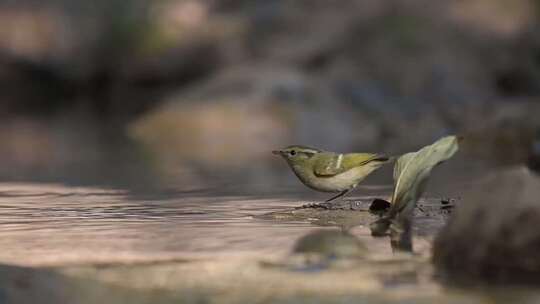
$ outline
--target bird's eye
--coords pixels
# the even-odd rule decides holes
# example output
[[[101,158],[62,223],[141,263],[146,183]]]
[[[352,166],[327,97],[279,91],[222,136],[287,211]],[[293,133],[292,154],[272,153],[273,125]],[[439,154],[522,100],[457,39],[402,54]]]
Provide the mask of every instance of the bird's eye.
[[[294,150],[292,150],[289,152],[291,156],[292,156],[296,155],[296,151]]]

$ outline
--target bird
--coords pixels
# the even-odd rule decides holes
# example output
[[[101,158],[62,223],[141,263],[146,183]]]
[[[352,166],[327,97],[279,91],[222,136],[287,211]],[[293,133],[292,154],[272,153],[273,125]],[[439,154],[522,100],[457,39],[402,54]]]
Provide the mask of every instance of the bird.
[[[339,198],[342,198],[350,192],[372,172],[391,160],[391,158],[382,154],[364,153],[336,153],[300,145],[292,145],[281,149],[272,151],[273,154],[281,156],[304,185],[312,189],[322,192],[326,192],[339,193],[324,201],[327,203]]]

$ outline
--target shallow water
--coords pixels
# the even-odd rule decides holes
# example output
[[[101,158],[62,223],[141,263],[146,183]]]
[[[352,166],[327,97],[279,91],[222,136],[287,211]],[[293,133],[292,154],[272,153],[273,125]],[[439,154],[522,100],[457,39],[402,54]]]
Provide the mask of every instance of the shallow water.
[[[0,300],[6,303],[25,303],[24,298],[34,293],[40,294],[42,285],[54,291],[51,303],[85,297],[84,303],[117,303],[132,302],[134,294],[140,303],[174,302],[181,298],[181,303],[199,303],[209,301],[216,303],[291,303],[332,302],[355,303],[362,301],[389,303],[408,301],[414,302],[475,303],[497,302],[483,293],[449,290],[435,280],[429,259],[434,224],[428,220],[424,221],[425,228],[415,239],[415,256],[394,255],[386,238],[371,238],[368,226],[369,215],[350,231],[367,246],[365,259],[336,262],[330,267],[298,268],[290,254],[294,244],[301,236],[318,229],[339,229],[331,226],[320,227],[307,220],[279,220],[263,219],[258,216],[314,202],[296,194],[275,194],[256,197],[215,194],[202,191],[138,197],[124,191],[50,184],[0,184],[0,264],[26,267],[21,276],[19,269],[0,267],[0,281],[22,292],[9,293],[0,287]],[[33,283],[20,284],[21,277],[26,280]],[[385,189],[375,196],[385,197]]]
[[[191,194],[178,194],[173,197],[137,199],[122,191],[90,188],[73,188],[60,185],[20,184],[2,184],[0,188],[0,247],[0,262],[24,266],[63,265],[71,264],[146,261],[246,253],[273,255],[287,252],[294,240],[315,227],[305,222],[275,223],[254,218],[255,215],[291,207],[302,203],[297,200],[279,198],[253,198],[238,196],[214,196],[203,193]]]

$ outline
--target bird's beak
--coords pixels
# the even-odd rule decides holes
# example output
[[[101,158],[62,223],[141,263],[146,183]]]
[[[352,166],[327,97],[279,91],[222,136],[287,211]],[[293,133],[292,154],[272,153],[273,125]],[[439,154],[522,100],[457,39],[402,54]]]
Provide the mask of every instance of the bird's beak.
[[[281,151],[279,150],[274,150],[273,152],[272,150],[272,154],[277,155],[281,155]]]

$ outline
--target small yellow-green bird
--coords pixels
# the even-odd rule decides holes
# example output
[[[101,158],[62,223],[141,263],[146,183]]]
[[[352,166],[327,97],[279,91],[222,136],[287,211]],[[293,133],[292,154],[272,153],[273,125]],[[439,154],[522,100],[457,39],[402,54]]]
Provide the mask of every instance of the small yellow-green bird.
[[[278,150],[272,152],[272,153],[283,157],[298,178],[307,186],[315,190],[325,192],[340,192],[336,195],[325,201],[327,202],[342,197],[352,190],[371,173],[391,159],[385,155],[366,153],[350,153],[342,154],[330,152],[304,146],[294,145]]]

